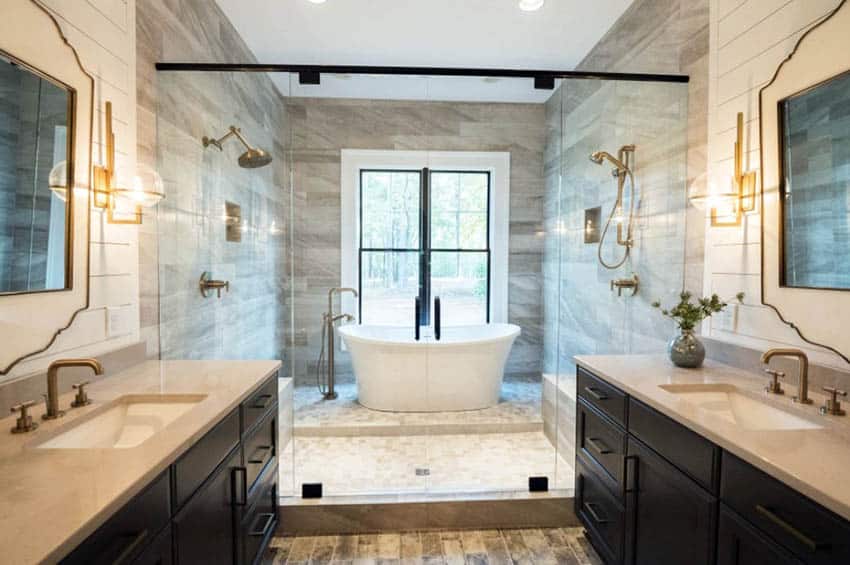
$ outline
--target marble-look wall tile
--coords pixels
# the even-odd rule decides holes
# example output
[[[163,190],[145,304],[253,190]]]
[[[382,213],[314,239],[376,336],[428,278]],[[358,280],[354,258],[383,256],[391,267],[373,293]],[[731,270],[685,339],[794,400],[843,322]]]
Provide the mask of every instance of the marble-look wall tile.
[[[283,98],[266,75],[249,73],[171,73],[155,71],[155,62],[171,60],[212,62],[255,61],[251,51],[216,4],[202,0],[137,2],[137,144],[139,161],[155,167],[164,178],[166,198],[140,228],[140,279],[142,335],[147,339],[149,356],[168,358],[283,358],[288,316],[289,261],[286,254],[289,210],[287,146],[289,131]],[[237,143],[228,143],[221,152],[202,148],[201,137],[222,135],[230,125],[238,125],[253,143],[270,151],[275,159],[271,165],[254,171],[240,168],[236,161],[241,149]],[[224,205],[227,200],[240,205],[244,230],[240,243],[225,241]],[[230,290],[220,298],[202,298],[197,283],[203,271],[210,271],[214,278],[230,280]]]
[[[572,356],[581,353],[622,353],[660,350],[671,332],[670,325],[650,305],[656,299],[671,301],[683,285],[698,292],[702,289],[704,221],[701,214],[686,202],[686,189],[701,190],[705,181],[707,136],[708,1],[636,0],[577,67],[584,70],[690,74],[689,85],[566,81],[546,105],[546,141],[544,225],[547,235],[544,245],[543,280],[544,373],[558,374],[561,380],[572,378]],[[590,152],[601,149],[614,153],[623,143],[636,143],[636,177],[641,193],[640,219],[635,232],[636,243],[629,264],[613,272],[598,265],[596,245],[583,243],[584,209],[602,205],[603,216],[609,212],[617,188],[612,179],[586,158]],[[634,272],[639,275],[642,285],[636,297],[619,297],[609,291],[609,279],[627,276]],[[610,258],[618,251],[606,245],[603,252]]]
[[[511,153],[511,193],[509,263],[509,320],[523,327],[523,336],[515,343],[507,368],[508,373],[536,374],[542,370],[542,284],[541,275],[543,248],[543,151],[545,142],[544,107],[539,104],[492,104],[404,101],[292,98],[287,100],[287,114],[291,122],[295,211],[294,221],[293,324],[288,340],[293,346],[294,375],[298,384],[313,384],[315,377],[315,367],[321,346],[321,316],[326,309],[327,289],[340,283],[340,149],[507,151]],[[353,378],[347,353],[337,352],[337,379],[344,382]]]

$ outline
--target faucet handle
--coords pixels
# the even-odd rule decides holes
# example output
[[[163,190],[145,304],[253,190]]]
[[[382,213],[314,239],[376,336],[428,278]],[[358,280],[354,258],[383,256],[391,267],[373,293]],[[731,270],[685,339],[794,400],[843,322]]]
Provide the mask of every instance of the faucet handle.
[[[73,389],[78,390],[75,397],[71,404],[72,409],[73,408],[81,407],[92,403],[88,396],[85,387],[91,382],[88,380],[82,382],[73,384],[72,387]]]
[[[14,434],[32,431],[38,427],[38,423],[33,421],[31,416],[28,414],[28,410],[31,406],[35,405],[35,401],[29,400],[11,407],[11,413],[20,412],[20,416],[16,420],[16,426],[10,430]]]
[[[785,374],[784,372],[768,368],[764,368],[764,372],[768,374],[772,377],[768,384],[765,387],[765,391],[774,394],[782,395],[784,392],[778,379],[785,379]]]
[[[830,393],[831,398],[827,398],[824,405],[820,407],[820,414],[842,416],[846,414],[846,411],[841,408],[841,404],[838,400],[837,396],[847,397],[848,393],[845,391],[832,387],[823,386],[821,390]]]

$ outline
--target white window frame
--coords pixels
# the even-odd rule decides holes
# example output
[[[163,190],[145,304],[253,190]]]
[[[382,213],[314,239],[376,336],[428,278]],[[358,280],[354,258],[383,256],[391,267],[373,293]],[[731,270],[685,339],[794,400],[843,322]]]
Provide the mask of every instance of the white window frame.
[[[359,223],[360,171],[364,169],[420,170],[426,167],[433,170],[474,171],[488,171],[491,179],[489,237],[491,251],[489,316],[491,323],[507,323],[508,315],[510,172],[510,152],[500,152],[359,150],[342,149],[341,157],[341,285],[358,289],[359,272],[358,249],[360,228]],[[345,293],[342,297],[343,312],[357,312],[357,320],[361,319],[358,300]]]

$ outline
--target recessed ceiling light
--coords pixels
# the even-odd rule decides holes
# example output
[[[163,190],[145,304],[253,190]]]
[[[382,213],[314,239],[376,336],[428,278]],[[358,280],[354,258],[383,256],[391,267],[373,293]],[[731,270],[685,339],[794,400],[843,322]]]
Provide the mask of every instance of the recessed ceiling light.
[[[544,4],[546,0],[519,0],[519,8],[524,11],[536,11],[540,9]]]
[[[310,2],[316,4],[320,4],[325,2],[327,0],[307,0]]]

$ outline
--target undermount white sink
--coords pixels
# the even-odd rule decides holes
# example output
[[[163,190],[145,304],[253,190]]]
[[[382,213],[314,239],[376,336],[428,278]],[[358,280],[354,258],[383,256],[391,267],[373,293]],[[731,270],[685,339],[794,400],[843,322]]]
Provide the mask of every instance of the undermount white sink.
[[[136,447],[160,432],[175,420],[186,413],[204,399],[207,395],[187,394],[173,394],[171,395],[128,395],[120,397],[84,418],[78,423],[74,423],[66,430],[36,446],[37,448],[66,449],[104,448],[124,449]]]
[[[659,385],[662,389],[701,409],[720,417],[746,430],[761,431],[797,430],[818,429],[823,427],[812,422],[759,401],[741,393],[735,386],[723,384],[671,384],[669,385]]]

